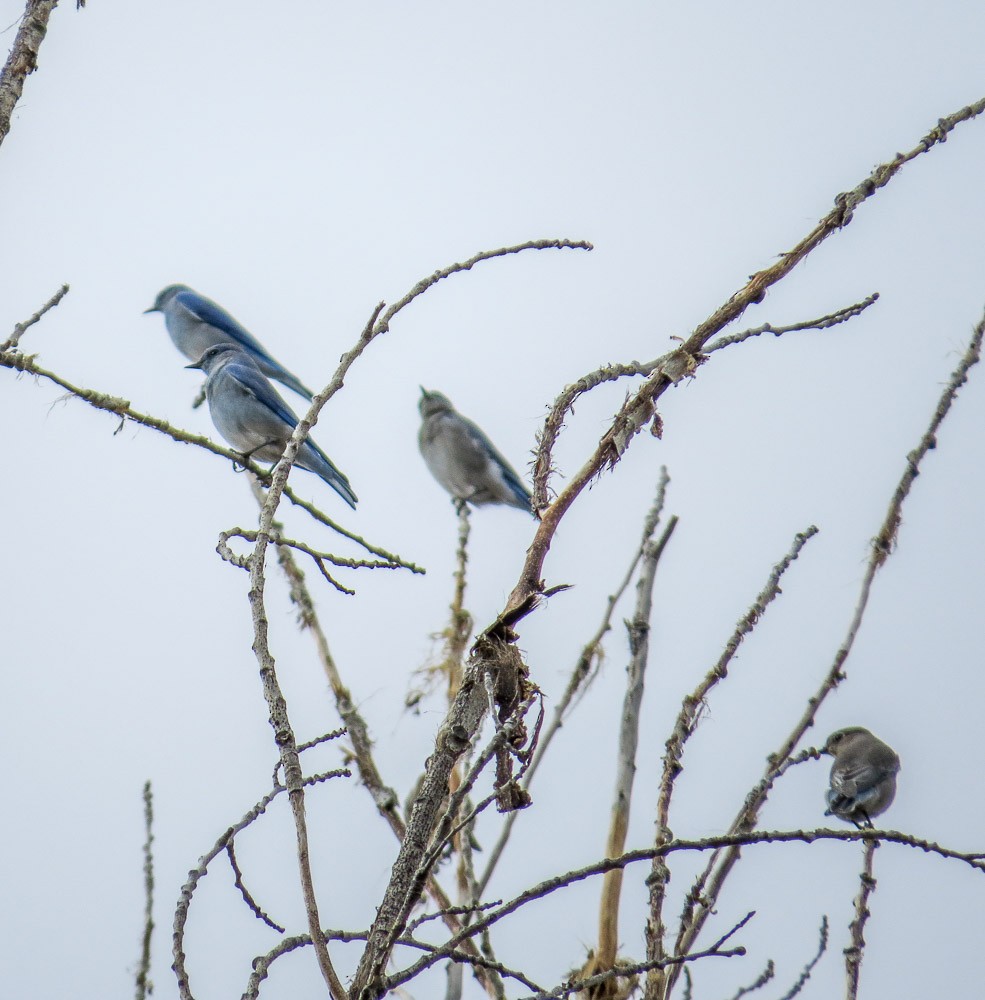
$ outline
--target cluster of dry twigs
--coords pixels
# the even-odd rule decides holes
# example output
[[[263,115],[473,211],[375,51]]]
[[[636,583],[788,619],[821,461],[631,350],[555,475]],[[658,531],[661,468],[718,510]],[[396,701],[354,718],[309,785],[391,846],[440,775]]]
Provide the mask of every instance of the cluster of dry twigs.
[[[592,248],[584,241],[536,240],[485,252],[430,274],[389,308],[380,302],[326,387],[317,396],[272,472],[250,465],[259,512],[256,527],[228,529],[219,537],[219,556],[248,573],[255,653],[279,764],[268,792],[217,838],[183,885],[173,924],[173,966],[182,1000],[194,998],[186,964],[185,924],[199,882],[220,854],[226,855],[245,903],[261,921],[285,935],[251,896],[235,857],[235,839],[283,793],[289,799],[297,837],[298,875],[306,906],[308,933],[285,936],[277,947],[254,959],[243,996],[255,999],[274,961],[292,951],[310,946],[333,1000],[368,1000],[398,991],[437,964],[450,965],[449,1000],[462,996],[466,966],[490,998],[502,998],[517,988],[535,997],[622,997],[639,988],[648,1000],[664,1000],[679,986],[688,993],[688,963],[745,953],[737,939],[751,914],[703,947],[698,944],[742,849],[753,845],[824,841],[865,842],[864,865],[846,959],[847,997],[857,996],[875,847],[882,843],[916,848],[985,871],[983,858],[888,830],[757,830],[758,815],[772,789],[793,764],[819,755],[813,747],[796,753],[822,704],[841,682],[877,574],[895,549],[905,498],[971,367],[979,360],[985,317],[977,327],[920,441],[908,456],[882,525],[875,534],[856,607],[828,672],[722,835],[694,840],[677,838],[671,833],[670,813],[689,742],[715,689],[726,680],[735,653],[780,593],[780,580],[818,530],[812,525],[797,535],[736,627],[719,659],[682,702],[663,759],[653,845],[626,851],[655,574],[677,519],[663,517],[669,477],[664,472],[626,573],[604,609],[601,621],[574,665],[564,694],[547,721],[538,688],[517,650],[518,629],[556,589],[546,582],[548,553],[560,523],[596,477],[612,472],[642,429],[663,433],[657,406],[665,391],[699,374],[719,351],[760,335],[822,329],[851,320],[876,303],[877,294],[821,317],[778,328],[768,324],[726,336],[722,332],[825,240],[852,223],[855,213],[910,161],[944,142],[951,130],[985,111],[985,99],[940,120],[911,150],[878,167],[855,188],[836,197],[834,207],[797,245],[751,279],[669,352],[653,360],[602,367],[564,388],[550,408],[539,439],[534,470],[534,497],[541,518],[515,586],[500,613],[474,636],[465,603],[469,510],[460,509],[458,563],[441,670],[447,681],[447,710],[421,778],[405,810],[376,765],[369,727],[339,672],[298,559],[309,558],[332,587],[352,592],[336,575],[345,571],[420,568],[342,527],[288,489],[287,480],[301,442],[360,357],[408,304],[442,280],[490,259],[531,250]],[[618,742],[618,764],[608,833],[598,862],[550,877],[506,901],[485,898],[492,876],[509,845],[518,811],[531,803],[530,785],[561,726],[589,686],[617,605],[635,579],[637,596],[628,627],[631,656]],[[371,927],[354,931],[325,929],[312,880],[305,796],[354,771],[399,844],[392,871]],[[518,910],[575,882],[601,877],[598,939],[588,958],[556,984],[538,984],[521,968],[509,968],[496,958],[492,932]],[[330,685],[343,728],[306,743],[297,740],[269,644],[265,601],[271,548]],[[23,351],[20,340],[69,290],[64,286],[0,346],[0,366],[56,384],[83,402],[234,462],[239,455],[133,408],[128,401],[76,385]],[[576,400],[599,385],[621,379],[637,380],[582,467],[564,484],[551,478],[554,447]],[[33,68],[55,0],[30,0],[0,82],[0,143],[26,76]],[[648,862],[649,907],[645,955],[630,958],[618,955],[620,893],[625,869]],[[367,552],[367,559],[344,558],[285,535],[275,516],[284,497]],[[672,859],[681,852],[708,854],[676,921],[665,913]],[[482,871],[477,871],[471,840],[477,819],[493,804],[508,817]],[[346,736],[352,767],[306,775],[302,756],[310,747]],[[147,823],[145,936],[137,983],[138,997],[147,990],[152,922],[151,796],[145,789]],[[343,984],[329,950],[334,941],[364,941],[364,950],[350,985]],[[819,952],[786,996],[798,993],[827,944],[828,928],[823,922]],[[449,853],[454,858],[454,889],[444,887],[437,866]],[[762,987],[774,974],[770,965],[741,995]],[[480,777],[490,771],[492,791],[479,798]],[[443,923],[447,937],[435,943],[429,937]],[[423,895],[429,902],[424,915],[412,915]]]

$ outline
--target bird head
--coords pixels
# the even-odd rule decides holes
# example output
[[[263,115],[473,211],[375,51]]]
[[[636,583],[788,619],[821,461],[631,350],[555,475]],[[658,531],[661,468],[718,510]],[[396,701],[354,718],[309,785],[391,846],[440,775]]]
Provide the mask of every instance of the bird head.
[[[166,306],[180,292],[192,290],[187,285],[181,284],[172,284],[162,289],[158,294],[152,306],[144,311],[144,314],[163,311]]]
[[[821,752],[837,757],[839,753],[857,744],[860,739],[872,738],[871,732],[863,727],[854,726],[841,729],[836,731],[829,736]]]
[[[227,361],[241,356],[249,360],[249,356],[238,346],[228,343],[221,343],[209,347],[196,362],[183,367],[187,369],[193,369],[202,370],[209,374]]]
[[[453,412],[454,408],[449,399],[439,392],[434,392],[427,390],[422,386],[420,386],[422,395],[418,405],[422,417],[426,418],[435,414],[443,412]]]

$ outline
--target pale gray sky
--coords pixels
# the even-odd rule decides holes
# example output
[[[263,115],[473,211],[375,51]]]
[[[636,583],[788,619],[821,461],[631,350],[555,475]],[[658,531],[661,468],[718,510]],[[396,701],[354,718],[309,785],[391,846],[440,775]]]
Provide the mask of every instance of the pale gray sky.
[[[418,384],[446,392],[524,472],[544,409],[563,385],[603,363],[655,357],[808,231],[840,192],[981,93],[985,9],[978,3],[377,4],[91,1],[84,11],[60,5],[0,156],[3,285],[0,337],[67,281],[73,291],[22,343],[47,367],[189,429],[214,435],[207,413],[189,409],[199,381],[169,343],[160,317],[140,315],[165,283],[185,282],[222,303],[308,384],[323,385],[379,300],[395,301],[424,275],[480,250],[543,237],[589,239],[596,250],[533,253],[486,263],[427,292],[365,353],[313,435],[350,478],[362,502],[354,515],[315,477],[295,472],[292,484],[348,526],[426,566],[429,574],[356,574],[357,598],[341,597],[308,573],[342,673],[371,724],[384,777],[404,792],[418,775],[442,713],[437,699],[409,716],[402,700],[446,619],[455,532],[453,510],[416,453]],[[677,836],[719,833],[828,668],[852,615],[868,549],[895,484],[982,309],[985,122],[973,122],[913,163],[740,323],[807,320],[880,291],[881,301],[851,325],[730,348],[662,400],[664,440],[641,439],[565,519],[546,566],[547,582],[575,584],[524,623],[519,644],[552,706],[631,554],[662,463],[671,471],[668,509],[682,519],[660,569],[630,847],[650,844],[661,752],[681,696],[707,670],[797,530],[820,527],[690,743],[671,821]],[[113,418],[0,370],[0,422],[7,443],[0,511],[6,528],[0,589],[7,710],[0,742],[8,813],[0,837],[0,962],[5,996],[129,996],[141,929],[141,783],[155,783],[157,894],[153,973],[157,997],[175,996],[169,933],[178,889],[200,854],[267,789],[275,755],[251,647],[246,577],[214,554],[218,532],[256,519],[247,485],[225,462]],[[985,849],[977,705],[985,695],[981,658],[984,371],[975,371],[912,492],[897,551],[880,577],[843,686],[819,714],[816,741],[843,724],[866,724],[901,754],[900,792],[884,823],[964,850]],[[831,919],[831,946],[803,997],[838,996],[861,851],[833,844],[750,849],[720,903],[719,932],[756,909],[740,939],[749,957],[699,965],[695,997],[728,997],[775,959],[779,996],[814,951],[821,913]],[[985,919],[980,879],[963,867],[889,846],[878,852],[861,992],[866,998],[977,997]],[[559,738],[490,891],[493,898],[602,855],[627,647],[620,627],[611,634],[605,671]],[[323,920],[335,928],[367,926],[397,847],[354,779],[309,796]],[[188,926],[189,971],[199,1000],[240,995],[253,958],[277,940],[243,908],[221,861],[199,889]],[[595,939],[597,881],[522,913],[495,938],[500,959],[556,984]],[[270,573],[271,639],[299,739],[311,738],[338,723],[308,636],[298,633],[280,578]],[[253,895],[294,934],[305,929],[285,802],[243,836],[237,849]],[[534,527],[520,512],[492,509],[475,514],[468,606],[483,625],[503,606]],[[827,763],[794,769],[761,817],[766,828],[821,825]],[[618,384],[581,401],[557,452],[562,474],[576,470],[627,391]],[[311,954],[280,961],[261,994],[270,1000],[324,995]],[[626,878],[622,951],[642,958],[645,870]],[[290,530],[329,547],[335,539],[286,509]],[[675,916],[693,864],[678,861],[672,885]],[[16,23],[22,4],[0,0],[0,25]],[[336,948],[340,970],[350,975],[359,949]]]

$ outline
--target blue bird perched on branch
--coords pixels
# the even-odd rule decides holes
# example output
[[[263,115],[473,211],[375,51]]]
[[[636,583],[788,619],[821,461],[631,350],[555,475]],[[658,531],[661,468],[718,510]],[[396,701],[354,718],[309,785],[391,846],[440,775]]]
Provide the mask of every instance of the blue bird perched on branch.
[[[273,463],[280,459],[299,421],[296,415],[285,402],[249,354],[237,345],[227,343],[210,346],[199,360],[185,367],[203,370],[207,375],[205,390],[212,420],[222,436],[245,457]],[[336,491],[353,510],[358,500],[347,479],[309,437],[302,442],[297,454],[296,465],[317,475]]]
[[[262,373],[296,392],[310,401],[315,394],[274,358],[255,337],[215,302],[183,284],[172,284],[161,290],[154,303],[145,313],[162,312],[171,339],[180,352],[191,361],[198,361],[208,348],[223,343],[230,343],[238,346],[250,356]]]
[[[532,513],[531,495],[516,472],[477,425],[457,412],[445,395],[421,388],[422,396],[419,402],[422,423],[419,433],[419,447],[426,464],[437,481],[456,500],[478,506],[489,504],[504,504]]]
[[[863,727],[849,727],[831,733],[822,751],[836,758],[830,773],[830,787],[826,794],[828,809],[825,815],[834,815],[860,827],[872,827],[872,818],[881,814],[891,805],[896,793],[896,776],[900,768],[900,760],[896,752]]]

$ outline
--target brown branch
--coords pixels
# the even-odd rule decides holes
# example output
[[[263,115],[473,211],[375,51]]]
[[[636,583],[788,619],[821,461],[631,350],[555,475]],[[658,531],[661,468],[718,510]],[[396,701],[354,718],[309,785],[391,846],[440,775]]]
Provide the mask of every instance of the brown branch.
[[[144,862],[143,866],[145,898],[144,921],[140,958],[136,977],[135,1000],[145,1000],[148,995],[154,991],[150,979],[151,949],[152,932],[154,928],[153,913],[154,874],[152,849],[153,839],[153,800],[151,783],[148,779],[143,788],[144,817],[145,825]]]
[[[653,589],[659,559],[678,522],[677,516],[672,516],[659,541],[645,543],[643,563],[637,585],[637,602],[632,620],[626,622],[631,656],[629,665],[618,740],[618,755],[615,791],[605,852],[607,857],[616,857],[624,852],[629,823],[645,672],[648,663]],[[581,971],[581,978],[590,979],[599,973],[615,969],[619,942],[618,922],[623,873],[621,869],[616,869],[604,875],[600,902],[598,947]],[[608,985],[615,987],[615,980],[610,980]],[[592,996],[603,996],[597,991]]]
[[[397,944],[426,951],[437,956],[435,961],[448,959],[453,962],[472,966],[478,972],[484,970],[493,971],[504,977],[513,979],[543,996],[543,989],[524,974],[476,953],[442,949],[408,936],[398,939]],[[256,957],[252,963],[253,971],[241,1000],[258,1000],[260,985],[269,974],[269,969],[273,962],[284,955],[303,947],[310,947],[312,942],[309,935],[299,935],[282,940],[274,949],[264,955]],[[367,931],[324,930],[323,935],[326,941],[354,942],[367,940]]]
[[[768,323],[738,333],[723,337],[706,347],[704,353],[709,354],[717,350],[740,343],[768,332],[778,337],[786,333],[810,330],[823,330],[840,324],[858,316],[879,299],[879,293],[876,292],[859,302],[819,318],[785,326],[775,327]]]
[[[258,905],[244,884],[242,873],[235,854],[234,842],[231,837],[226,843],[225,848],[234,876],[234,884],[239,891],[244,901],[257,918],[270,927],[281,934],[286,933],[286,929],[272,920]]]
[[[936,446],[937,434],[970,370],[979,360],[985,328],[985,314],[975,328],[966,350],[939,399],[927,428],[915,449],[907,455],[905,471],[895,489],[881,528],[871,543],[871,550],[856,607],[845,638],[836,653],[831,667],[799,720],[776,752],[770,756],[763,778],[750,792],[729,829],[729,833],[741,833],[754,827],[760,810],[785,762],[813,724],[816,713],[825,700],[845,678],[844,667],[862,623],[875,576],[894,549],[902,519],[902,507],[920,470],[920,465],[927,452]],[[713,856],[689,892],[676,943],[676,953],[683,953],[691,948],[719,896],[722,886],[740,856],[737,849],[731,848],[720,856]]]
[[[869,897],[876,886],[876,881],[873,876],[873,865],[875,849],[879,846],[877,841],[870,841],[865,844],[863,859],[863,869],[860,875],[860,888],[854,902],[855,915],[850,925],[850,946],[845,949],[846,987],[846,1000],[857,1000],[859,979],[865,942],[864,937],[864,928],[870,913],[868,906]]]
[[[767,964],[764,970],[756,980],[746,987],[742,987],[732,996],[731,1000],[741,1000],[741,997],[745,996],[763,987],[771,981],[775,975],[775,966],[773,960],[768,960]]]
[[[121,422],[115,433],[119,433],[127,420],[163,434],[180,443],[189,444],[227,459],[235,466],[244,468],[261,482],[270,483],[271,473],[251,462],[244,462],[242,454],[218,445],[206,437],[181,430],[166,421],[134,410],[127,400],[107,394],[77,386],[56,374],[39,366],[33,358],[16,351],[0,352],[0,366],[27,373],[50,381],[97,409],[121,416]],[[289,487],[285,486],[282,493],[295,505],[303,509],[318,522],[356,543],[369,552],[392,564],[420,574],[425,573],[423,568],[368,542],[363,538],[338,524],[309,502],[302,499]]]
[[[611,629],[611,622],[615,609],[629,585],[657,526],[663,509],[669,478],[666,467],[662,467],[654,501],[645,518],[640,542],[626,573],[616,590],[608,598],[602,620],[597,630],[584,647],[575,665],[562,696],[557,704],[527,772],[523,788],[528,788],[551,743],[565,722],[577,696],[584,693],[601,663],[603,639]],[[479,884],[479,895],[484,895],[494,871],[509,840],[518,812],[512,812],[508,816],[498,839],[491,852]]]
[[[16,324],[11,335],[0,347],[0,353],[10,350],[17,347],[22,336],[31,326],[39,322],[46,313],[60,303],[69,290],[69,284],[63,284],[59,290],[36,312],[26,321]]]
[[[798,995],[809,980],[817,964],[827,949],[828,943],[828,921],[826,916],[823,916],[819,930],[819,939],[817,952],[814,956],[806,965],[797,980],[788,992],[783,995],[779,1000],[793,1000]],[[871,846],[876,846],[874,841]]]
[[[669,823],[669,812],[676,779],[683,769],[682,760],[686,743],[694,732],[712,689],[727,676],[730,663],[747,635],[751,633],[770,604],[780,593],[780,582],[786,571],[799,556],[804,546],[819,531],[813,524],[805,531],[796,535],[790,550],[773,568],[764,587],[752,605],[739,621],[720,658],[691,694],[685,697],[670,737],[667,742],[658,798],[655,843],[658,847],[672,839]],[[663,857],[657,856],[649,879],[650,911],[647,923],[647,958],[654,959],[665,958],[663,909],[670,872]],[[664,987],[661,974],[652,976],[647,988],[653,996],[660,997]]]
[[[355,704],[350,692],[343,682],[317,615],[302,572],[296,563],[291,549],[279,544],[277,548],[278,562],[288,581],[291,599],[298,611],[301,627],[307,629],[314,639],[320,662],[330,685],[337,709],[350,739],[353,759],[356,765],[361,783],[368,791],[379,813],[388,824],[398,842],[402,842],[407,829],[400,813],[398,796],[393,788],[386,784],[379,772],[372,750],[373,745],[368,726]],[[446,925],[452,933],[457,933],[462,926],[449,898],[434,877],[428,879],[426,890],[438,908]],[[480,955],[473,942],[467,941],[466,951],[476,957]],[[263,503],[263,494],[254,490],[259,503]]]
[[[655,417],[655,403],[667,389],[692,375],[707,356],[703,352],[710,339],[741,315],[749,305],[762,301],[768,289],[782,279],[832,234],[849,225],[858,207],[893,178],[906,163],[944,141],[956,126],[985,112],[985,97],[941,120],[910,152],[897,154],[892,160],[877,167],[858,187],[835,197],[835,207],[789,252],[781,254],[777,262],[756,274],[692,332],[682,344],[659,359],[642,386],[623,404],[595,451],[548,508],[531,544],[521,576],[501,615],[488,632],[512,627],[535,606],[544,564],[559,521],[581,491],[607,467],[613,468],[633,439],[649,423],[658,434],[660,423]],[[547,504],[547,481],[552,465],[552,449],[563,422],[564,407],[560,399],[550,413],[541,435],[534,466],[534,508],[539,510]]]
[[[192,899],[200,881],[207,873],[210,863],[225,849],[228,842],[259,818],[279,795],[287,790],[285,785],[277,785],[220,836],[210,850],[200,858],[197,867],[190,870],[188,879],[182,886],[173,921],[173,936],[172,943],[173,961],[172,968],[176,976],[180,1000],[194,1000],[185,963],[186,959],[183,948],[185,927]],[[311,786],[341,776],[351,776],[347,768],[304,778],[304,785]]]
[[[474,923],[447,942],[443,947],[458,947],[465,938],[476,934],[530,903],[575,883],[663,855],[684,852],[716,851],[721,848],[786,843],[812,844],[826,841],[892,843],[933,854],[943,859],[960,861],[985,875],[985,855],[974,853],[960,852],[930,841],[897,831],[868,829],[837,830],[820,828],[809,830],[775,831],[753,831],[741,834],[725,834],[694,840],[674,840],[662,846],[631,851],[616,858],[604,858],[584,867],[555,876],[528,888],[509,901],[478,918]],[[398,974],[400,983],[408,981],[434,963],[426,956]],[[682,956],[673,956],[663,961],[667,968],[682,961]]]
[[[49,18],[59,0],[27,0],[20,26],[5,64],[0,74],[0,145],[9,133],[14,109],[22,94],[25,78],[36,69],[39,49],[46,35]]]

